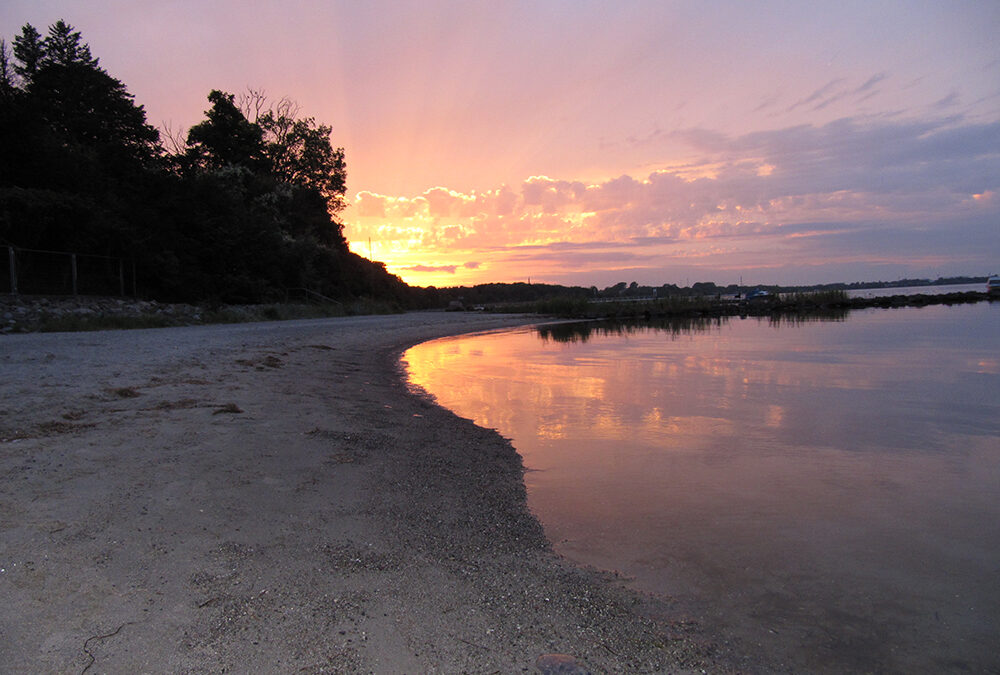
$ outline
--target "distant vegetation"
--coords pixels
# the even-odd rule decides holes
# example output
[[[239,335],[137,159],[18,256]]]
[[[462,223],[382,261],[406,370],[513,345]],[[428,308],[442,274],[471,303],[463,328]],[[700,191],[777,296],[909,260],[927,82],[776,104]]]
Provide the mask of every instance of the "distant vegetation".
[[[425,298],[432,298],[435,304],[443,305],[459,301],[465,308],[501,306],[511,309],[521,306],[542,313],[561,315],[578,315],[581,308],[596,303],[634,302],[638,300],[657,301],[661,307],[674,304],[680,308],[701,306],[711,299],[732,299],[754,290],[765,290],[774,295],[808,294],[812,302],[827,304],[845,298],[848,290],[986,283],[985,277],[954,277],[933,279],[907,279],[891,282],[871,282],[837,283],[803,286],[756,285],[737,285],[719,286],[712,282],[697,282],[688,287],[666,284],[659,286],[644,286],[634,282],[621,282],[605,288],[522,283],[500,284],[484,284],[466,287],[432,288],[422,289]]]
[[[895,307],[974,303],[988,299],[986,291],[972,291],[936,294],[893,295],[878,297],[852,297],[844,290],[823,290],[771,294],[757,297],[709,295],[695,296],[671,296],[609,300],[589,300],[577,298],[558,298],[514,305],[500,305],[493,307],[500,311],[519,311],[568,318],[593,319],[646,319],[713,318],[732,316],[767,316],[777,320],[790,322],[843,319],[850,310],[874,307],[891,308]]]

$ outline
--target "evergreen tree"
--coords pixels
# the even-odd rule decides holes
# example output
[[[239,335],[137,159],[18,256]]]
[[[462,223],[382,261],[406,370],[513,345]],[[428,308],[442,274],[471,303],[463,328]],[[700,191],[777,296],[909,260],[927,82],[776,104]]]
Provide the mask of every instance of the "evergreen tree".
[[[21,35],[14,37],[14,53],[17,63],[14,68],[16,73],[26,82],[30,82],[42,64],[45,54],[45,48],[44,41],[40,33],[29,22],[22,27]]]
[[[97,253],[127,252],[129,244],[120,232],[132,206],[121,195],[135,193],[142,181],[144,167],[155,166],[160,153],[157,130],[147,124],[142,106],[136,106],[124,85],[101,68],[78,32],[62,20],[50,27],[46,40],[28,23],[14,40],[13,71],[17,78],[7,77],[11,88],[0,100],[0,223],[1,237],[20,246]]]
[[[66,66],[77,64],[97,68],[99,60],[92,58],[88,44],[82,43],[80,32],[74,31],[72,26],[60,19],[49,28],[49,34],[44,43],[44,63]]]

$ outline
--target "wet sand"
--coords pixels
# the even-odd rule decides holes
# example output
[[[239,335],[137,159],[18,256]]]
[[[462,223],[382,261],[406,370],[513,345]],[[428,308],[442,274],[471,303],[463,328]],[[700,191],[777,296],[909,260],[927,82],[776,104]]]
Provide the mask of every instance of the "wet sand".
[[[528,323],[530,317],[453,313],[422,314],[111,332],[0,336],[0,644],[0,662],[6,672],[373,672],[377,673],[536,672],[536,659],[544,653],[571,653],[585,668],[595,672],[728,672],[739,657],[682,616],[670,601],[636,594],[613,575],[577,568],[555,554],[526,505],[522,465],[510,442],[409,392],[397,366],[403,348],[433,337]]]

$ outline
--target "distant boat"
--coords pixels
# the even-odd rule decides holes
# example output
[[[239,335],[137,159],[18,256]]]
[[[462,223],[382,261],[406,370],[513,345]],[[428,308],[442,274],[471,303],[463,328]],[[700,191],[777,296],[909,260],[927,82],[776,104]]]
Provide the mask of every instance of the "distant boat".
[[[770,296],[770,293],[765,289],[755,289],[746,293],[746,299],[751,300],[759,298],[765,298]]]
[[[993,275],[988,278],[987,285],[987,293],[990,295],[1000,295],[1000,275]]]

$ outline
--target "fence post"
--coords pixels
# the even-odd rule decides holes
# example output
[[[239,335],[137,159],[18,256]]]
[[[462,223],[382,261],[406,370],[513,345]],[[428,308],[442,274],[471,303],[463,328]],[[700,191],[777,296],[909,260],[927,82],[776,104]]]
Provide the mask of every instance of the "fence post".
[[[78,296],[77,273],[77,257],[74,252],[71,256],[72,285],[72,292],[73,296]]]
[[[10,283],[10,292],[13,296],[18,294],[16,267],[16,261],[14,249],[12,246],[8,246],[9,265]]]

